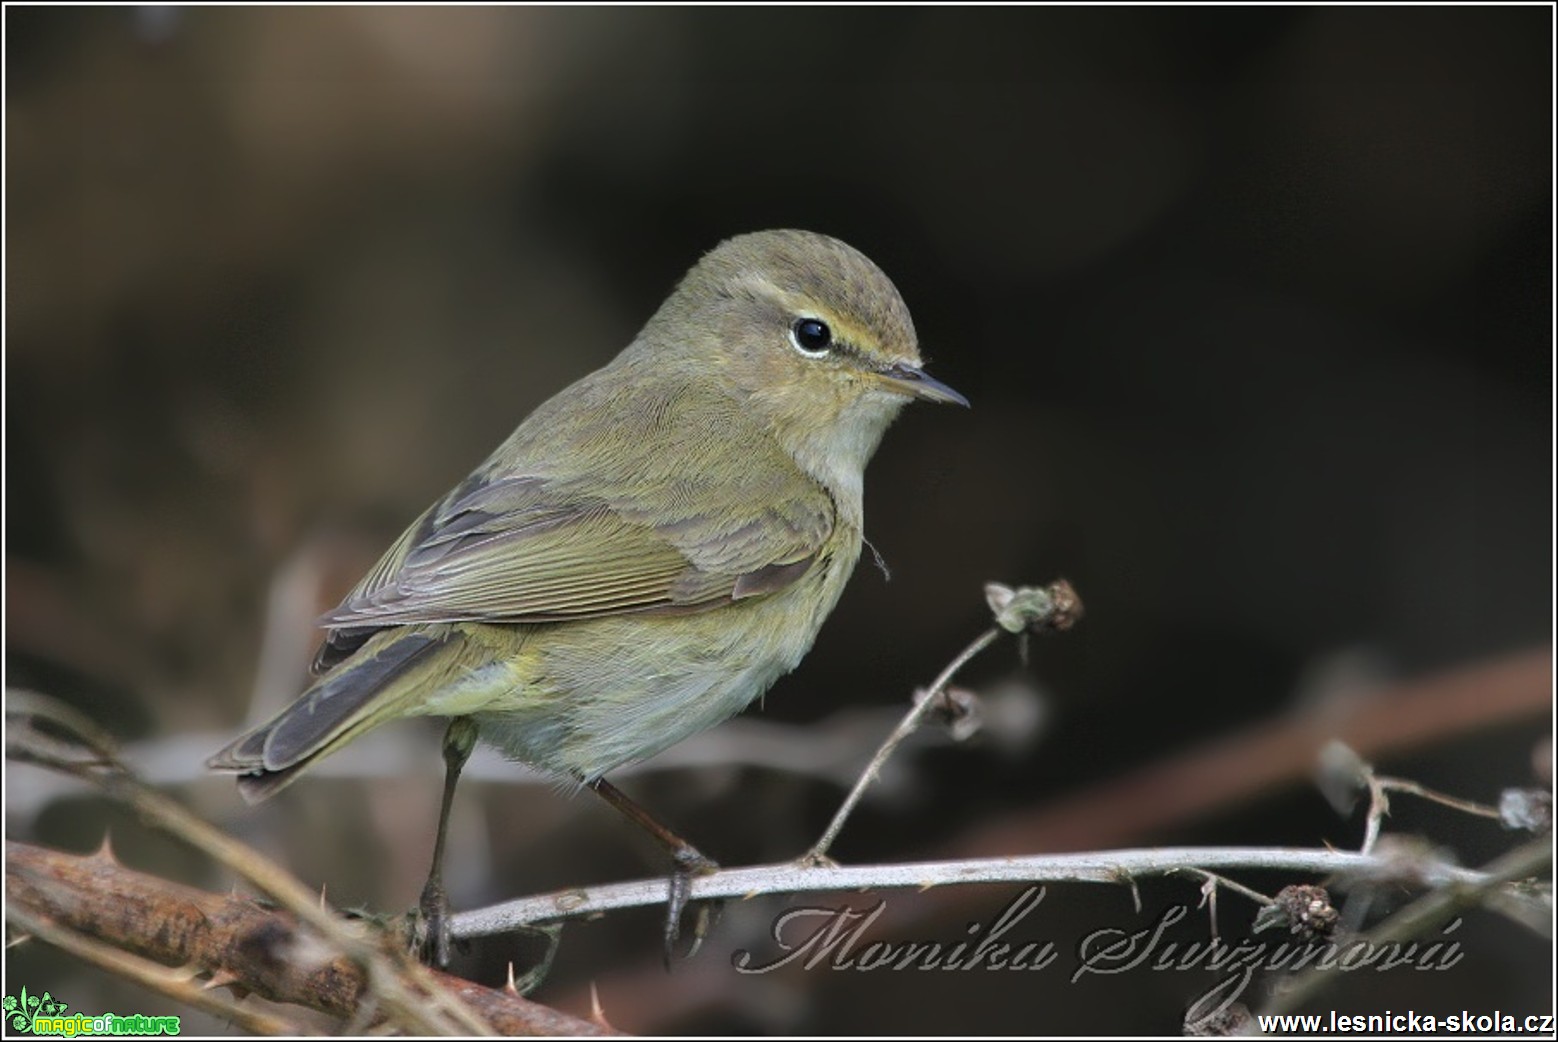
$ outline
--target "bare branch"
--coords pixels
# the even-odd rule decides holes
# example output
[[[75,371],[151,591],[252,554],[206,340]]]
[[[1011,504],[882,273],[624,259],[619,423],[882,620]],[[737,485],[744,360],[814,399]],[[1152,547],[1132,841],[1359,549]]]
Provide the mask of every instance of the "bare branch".
[[[331,950],[291,913],[264,907],[250,899],[215,895],[126,868],[105,854],[81,857],[8,840],[6,847],[7,915],[18,928],[156,990],[234,1020],[250,1030],[274,1034],[296,1034],[299,1027],[237,1005],[199,987],[166,966],[199,966],[221,984],[238,986],[272,1000],[301,1005],[348,1020],[360,1016],[380,987],[356,961]],[[430,985],[451,995],[479,1016],[484,1029],[507,1035],[600,1035],[610,1033],[591,1023],[508,993],[428,970]]]
[[[881,888],[925,888],[949,884],[1020,882],[1037,883],[1085,882],[1123,884],[1144,876],[1161,876],[1190,871],[1271,870],[1357,875],[1371,879],[1398,878],[1403,873],[1400,861],[1335,850],[1279,848],[1161,848],[862,866],[844,866],[798,862],[724,870],[692,880],[691,899],[743,898],[760,894],[821,892]],[[494,934],[537,923],[580,918],[615,909],[663,903],[667,896],[663,878],[572,889],[518,899],[453,916],[453,936],[464,938]],[[1414,864],[1411,879],[1431,885],[1482,885],[1486,877],[1472,871],[1437,862]]]

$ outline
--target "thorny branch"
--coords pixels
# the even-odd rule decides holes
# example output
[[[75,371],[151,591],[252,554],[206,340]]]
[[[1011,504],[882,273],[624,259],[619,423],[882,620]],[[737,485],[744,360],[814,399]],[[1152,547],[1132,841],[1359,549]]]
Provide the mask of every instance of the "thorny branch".
[[[61,949],[97,967],[162,995],[230,1022],[256,1034],[281,1036],[311,1034],[304,1026],[245,1006],[213,990],[212,985],[198,983],[198,973],[192,968],[176,968],[161,964],[77,930],[62,926],[50,918],[36,914],[20,901],[13,898],[5,914],[11,925],[30,939],[37,939]],[[19,854],[8,845],[7,868],[9,872]]]
[[[1151,848],[1147,849],[860,866],[816,865],[801,862],[723,870],[692,880],[692,900],[881,888],[923,889],[950,884],[1019,882],[1038,883],[1082,882],[1124,884],[1141,877],[1172,875],[1193,870],[1274,870],[1347,875],[1378,882],[1405,881],[1398,861],[1335,850],[1280,848]],[[571,889],[507,902],[454,915],[452,930],[456,937],[484,936],[538,923],[583,918],[616,909],[659,904],[665,900],[664,879],[646,879],[632,882]],[[1447,864],[1417,864],[1409,877],[1432,887],[1453,883],[1476,886],[1486,882],[1482,874]]]
[[[346,1019],[362,1030],[370,1026],[375,1003],[363,968],[309,935],[293,915],[241,896],[216,895],[131,870],[115,860],[107,847],[86,858],[10,841],[6,846],[7,915],[16,928],[159,992],[231,1020],[253,1032],[296,1035],[300,1028],[222,997],[217,987],[233,986],[278,1002],[293,1003]],[[453,993],[480,1017],[488,1030],[502,1034],[603,1034],[596,1026],[506,992],[489,989],[436,971],[428,971],[430,984]],[[210,975],[207,982],[196,981],[197,973]]]
[[[466,1005],[454,990],[441,986],[430,970],[413,960],[403,946],[387,940],[363,923],[346,921],[325,907],[317,897],[293,877],[249,847],[219,832],[170,798],[145,786],[117,761],[109,738],[88,720],[63,705],[12,692],[7,705],[7,753],[10,758],[73,774],[135,809],[146,821],[189,844],[262,891],[295,920],[289,943],[301,945],[317,964],[339,957],[350,970],[360,974],[364,986],[355,995],[354,1013],[366,1023],[380,1017],[409,1034],[492,1035],[494,1029]],[[8,854],[7,894],[15,900],[21,879],[11,872],[12,856]],[[46,905],[34,905],[32,911],[59,922]],[[221,967],[233,972],[255,968],[242,964]],[[67,889],[91,887],[79,880]]]

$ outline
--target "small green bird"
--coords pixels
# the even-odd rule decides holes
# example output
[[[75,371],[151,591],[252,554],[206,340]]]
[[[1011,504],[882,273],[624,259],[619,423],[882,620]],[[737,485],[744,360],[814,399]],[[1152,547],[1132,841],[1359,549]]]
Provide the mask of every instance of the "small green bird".
[[[282,713],[211,757],[208,767],[237,773],[240,791],[252,802],[269,797],[343,744],[392,719],[428,715],[454,718],[444,745],[448,772],[433,868],[422,903],[430,928],[429,955],[448,962],[447,907],[440,876],[445,826],[456,779],[478,736],[520,762],[590,786],[655,833],[677,858],[666,941],[674,941],[690,872],[714,865],[604,782],[608,771],[650,756],[739,712],[801,661],[837,601],[862,549],[862,471],[896,413],[911,399],[968,404],[962,396],[923,372],[909,311],[885,274],[861,252],[824,235],[783,229],[733,237],[704,256],[617,358],[540,405],[465,481],[421,515],[322,624],[329,632],[313,664],[320,678]]]

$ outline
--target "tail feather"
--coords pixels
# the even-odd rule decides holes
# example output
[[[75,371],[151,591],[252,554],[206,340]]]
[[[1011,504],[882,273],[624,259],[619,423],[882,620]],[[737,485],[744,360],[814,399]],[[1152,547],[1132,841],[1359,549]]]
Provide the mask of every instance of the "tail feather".
[[[397,633],[376,651],[327,674],[275,718],[234,741],[207,760],[209,769],[239,773],[238,790],[248,802],[258,802],[278,792],[316,762],[356,736],[393,716],[380,701],[395,681],[402,678],[444,643],[443,639],[423,633]]]

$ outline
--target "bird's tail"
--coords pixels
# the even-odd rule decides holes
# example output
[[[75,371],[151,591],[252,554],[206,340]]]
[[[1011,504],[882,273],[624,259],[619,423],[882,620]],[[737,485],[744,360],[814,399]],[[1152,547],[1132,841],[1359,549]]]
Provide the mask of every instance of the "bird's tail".
[[[404,696],[422,687],[412,675],[422,670],[446,640],[423,632],[392,631],[381,636],[382,645],[357,656],[324,676],[274,719],[241,737],[211,757],[206,764],[212,770],[238,773],[239,792],[250,803],[262,801],[284,788],[316,762],[364,732],[404,713],[398,711]]]

